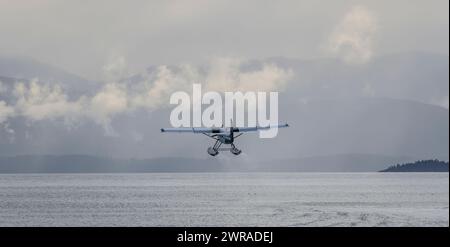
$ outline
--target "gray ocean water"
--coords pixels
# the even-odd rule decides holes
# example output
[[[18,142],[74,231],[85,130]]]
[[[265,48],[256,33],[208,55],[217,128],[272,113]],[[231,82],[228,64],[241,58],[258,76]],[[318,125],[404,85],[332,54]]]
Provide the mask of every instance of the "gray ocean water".
[[[449,173],[154,173],[150,174],[6,174],[0,175],[0,226],[445,226],[449,227]]]

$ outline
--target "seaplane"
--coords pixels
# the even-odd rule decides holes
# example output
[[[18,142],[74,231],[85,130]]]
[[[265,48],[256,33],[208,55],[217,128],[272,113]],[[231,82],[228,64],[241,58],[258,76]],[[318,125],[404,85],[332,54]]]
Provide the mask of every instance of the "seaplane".
[[[242,135],[247,132],[255,132],[263,130],[267,130],[273,128],[284,128],[290,126],[286,123],[283,124],[263,126],[245,127],[213,127],[209,128],[201,127],[191,127],[165,128],[161,128],[161,132],[176,133],[193,133],[202,134],[211,138],[215,140],[214,146],[208,147],[207,152],[209,155],[214,156],[218,155],[220,151],[230,151],[233,155],[239,155],[243,151],[237,148],[234,143],[236,139]],[[220,147],[225,144],[230,146],[228,147]]]

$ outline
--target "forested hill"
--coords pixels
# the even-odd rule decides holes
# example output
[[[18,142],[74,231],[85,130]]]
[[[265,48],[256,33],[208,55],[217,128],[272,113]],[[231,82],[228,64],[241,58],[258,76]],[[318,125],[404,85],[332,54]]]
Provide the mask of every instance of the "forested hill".
[[[399,164],[390,167],[384,170],[379,171],[381,172],[449,172],[449,163],[447,162],[436,160],[421,160],[413,163]]]

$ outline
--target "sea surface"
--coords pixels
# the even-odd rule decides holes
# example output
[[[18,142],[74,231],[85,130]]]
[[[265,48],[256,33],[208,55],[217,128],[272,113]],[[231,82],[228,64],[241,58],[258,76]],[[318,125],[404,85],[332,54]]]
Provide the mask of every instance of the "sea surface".
[[[381,226],[449,226],[449,173],[149,173],[145,174],[0,174],[0,226]]]

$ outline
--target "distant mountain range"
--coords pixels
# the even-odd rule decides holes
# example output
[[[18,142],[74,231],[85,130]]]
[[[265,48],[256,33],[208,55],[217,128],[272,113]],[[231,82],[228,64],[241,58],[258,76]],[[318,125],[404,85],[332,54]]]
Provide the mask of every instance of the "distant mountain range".
[[[82,172],[139,170],[144,171],[226,171],[230,170],[251,171],[379,171],[392,164],[411,162],[420,159],[432,159],[449,160],[449,124],[448,93],[449,89],[448,56],[424,53],[402,53],[375,58],[367,64],[354,66],[332,59],[310,60],[292,59],[280,57],[249,61],[241,69],[251,71],[259,68],[267,62],[294,71],[294,76],[279,95],[279,120],[288,122],[291,127],[280,131],[276,139],[263,140],[252,134],[247,134],[239,138],[237,145],[244,152],[237,158],[226,152],[213,159],[208,157],[205,150],[212,144],[209,139],[198,135],[165,135],[160,133],[160,128],[169,125],[170,108],[161,108],[150,112],[142,110],[131,113],[117,115],[110,121],[114,134],[106,134],[103,127],[93,122],[83,121],[69,125],[61,119],[31,121],[19,116],[14,116],[0,124],[0,150],[1,172],[28,171],[38,172],[67,171]],[[47,82],[59,82],[72,100],[78,95],[91,94],[102,85],[34,60],[23,58],[0,57],[0,87],[0,101],[13,105],[12,90],[17,81],[28,82],[34,78]],[[126,157],[122,159],[109,159],[100,157]],[[137,74],[129,80],[140,80]],[[176,73],[176,65],[168,67]],[[176,156],[181,158],[155,158]],[[65,154],[84,154],[71,156]]]
[[[37,61],[27,57],[0,56],[0,81],[6,82],[8,83],[13,81],[22,80],[26,81],[37,78],[41,81],[49,83],[59,83],[66,89],[74,93],[91,89],[95,84],[93,82],[74,74],[67,72],[60,68]]]
[[[13,89],[14,83],[19,82],[27,84],[34,80],[39,80],[39,82],[51,85],[58,85],[68,94],[69,98],[74,99],[84,95],[88,95],[92,92],[99,89],[102,83],[91,81],[75,74],[67,72],[61,68],[43,63],[27,57],[21,57],[1,56],[0,54],[0,86],[10,91]],[[0,100],[9,100],[11,97],[7,94],[0,94]]]
[[[399,164],[396,165],[380,171],[381,172],[449,172],[449,162],[447,162],[436,160],[421,160],[413,163]]]
[[[93,156],[81,155],[63,155],[59,156],[53,155],[21,155],[23,156],[5,157],[0,157],[0,173],[115,173],[119,172],[123,173],[142,172],[215,172],[222,171],[222,166],[217,160],[213,159],[208,160],[189,158],[170,158],[138,159],[117,159]]]
[[[110,158],[82,155],[24,155],[8,157],[0,157],[0,173],[113,173],[120,172],[124,173],[131,172],[256,172],[254,171],[263,172],[372,172],[380,170],[389,164],[411,159],[404,157],[389,157],[377,155],[359,154],[335,155],[317,157],[312,157],[296,159],[287,159],[253,162],[233,161],[228,163],[226,160],[214,158],[201,159],[189,158],[178,158],[174,157],[146,159],[130,159]]]

